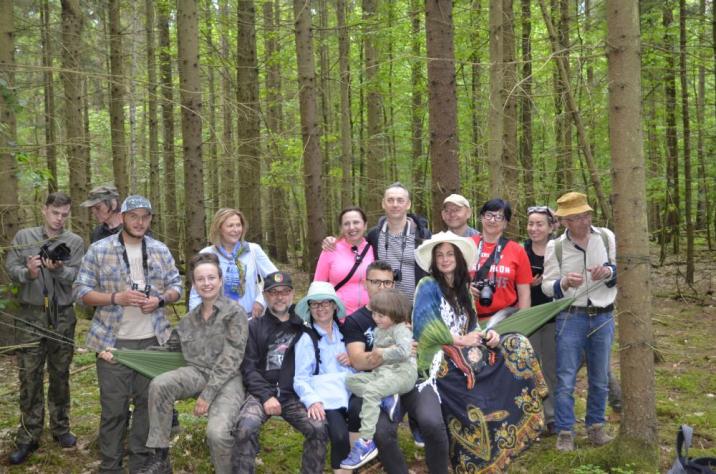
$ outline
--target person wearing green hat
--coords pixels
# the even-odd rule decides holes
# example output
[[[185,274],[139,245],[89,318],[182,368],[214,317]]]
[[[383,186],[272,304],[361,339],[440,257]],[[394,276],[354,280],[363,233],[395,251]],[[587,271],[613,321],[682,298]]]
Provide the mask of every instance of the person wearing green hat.
[[[311,328],[312,332],[304,333],[295,345],[295,375],[293,385],[295,392],[306,408],[309,418],[326,421],[331,447],[331,466],[335,473],[346,472],[340,469],[340,462],[348,455],[350,448],[348,429],[348,412],[350,392],[345,385],[346,376],[355,372],[351,367],[338,321],[346,316],[344,306],[330,282],[314,281],[310,286],[306,296],[297,303],[295,311]]]
[[[108,184],[95,187],[89,192],[88,199],[80,204],[81,207],[89,208],[92,214],[100,224],[92,230],[90,237],[90,243],[93,243],[104,238],[117,233],[121,230],[122,220],[118,190],[114,185]]]

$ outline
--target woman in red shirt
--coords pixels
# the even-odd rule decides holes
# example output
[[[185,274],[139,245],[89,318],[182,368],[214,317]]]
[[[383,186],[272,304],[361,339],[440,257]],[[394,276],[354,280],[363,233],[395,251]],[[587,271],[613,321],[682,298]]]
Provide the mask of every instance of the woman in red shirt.
[[[473,269],[475,273],[471,290],[475,298],[478,317],[482,322],[488,319],[496,312],[509,307],[514,307],[518,309],[529,308],[531,303],[530,294],[530,285],[532,276],[529,259],[524,249],[520,244],[505,238],[503,234],[512,215],[510,205],[507,201],[497,198],[484,203],[480,211],[482,235],[472,237],[478,247],[478,265]]]

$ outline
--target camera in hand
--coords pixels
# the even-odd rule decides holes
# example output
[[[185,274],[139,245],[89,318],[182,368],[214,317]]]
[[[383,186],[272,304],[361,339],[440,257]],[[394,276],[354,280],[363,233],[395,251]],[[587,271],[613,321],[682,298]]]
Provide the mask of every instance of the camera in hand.
[[[146,298],[150,296],[151,285],[141,283],[133,282],[131,286],[131,290],[139,291],[145,294]]]
[[[43,245],[40,250],[39,255],[42,259],[46,260],[57,261],[66,261],[70,260],[71,255],[71,251],[67,244],[63,242],[59,243],[53,247],[50,246],[54,243],[48,242]]]
[[[496,286],[494,281],[487,279],[476,281],[471,284],[479,290],[479,304],[483,306],[490,306],[493,300],[493,296]]]

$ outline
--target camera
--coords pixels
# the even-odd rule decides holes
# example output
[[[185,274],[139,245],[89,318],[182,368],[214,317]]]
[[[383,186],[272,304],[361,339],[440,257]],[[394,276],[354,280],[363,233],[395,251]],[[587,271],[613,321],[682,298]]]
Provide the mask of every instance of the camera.
[[[496,287],[495,282],[487,279],[476,281],[471,284],[479,290],[479,304],[483,306],[489,306],[492,304],[493,296]]]
[[[397,269],[392,271],[393,275],[393,280],[396,282],[400,282],[402,279],[402,269]]]
[[[46,260],[57,261],[66,261],[70,260],[71,255],[71,251],[66,243],[62,242],[51,248],[52,243],[48,242],[43,245],[40,250],[39,255],[42,259]]]
[[[147,298],[150,296],[151,285],[147,284],[142,285],[142,284],[135,282],[133,282],[130,289],[144,293]]]

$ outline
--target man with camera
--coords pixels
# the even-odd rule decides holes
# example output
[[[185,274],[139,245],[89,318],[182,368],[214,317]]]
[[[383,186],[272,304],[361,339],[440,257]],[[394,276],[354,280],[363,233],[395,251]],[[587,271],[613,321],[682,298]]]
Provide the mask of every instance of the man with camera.
[[[130,472],[136,472],[148,459],[152,451],[145,446],[149,428],[148,417],[148,387],[151,380],[113,360],[112,349],[141,349],[165,343],[170,335],[170,325],[165,315],[165,304],[177,301],[181,293],[181,279],[169,249],[162,243],[146,235],[152,221],[152,206],[144,196],[133,195],[126,198],[121,207],[123,224],[122,231],[90,245],[74,285],[75,296],[86,304],[97,307],[87,336],[86,345],[97,352],[97,373],[100,391],[101,414],[99,444],[101,455],[100,472],[121,472],[129,403],[134,402],[133,420],[128,441]]]
[[[48,196],[41,210],[44,222],[42,226],[23,229],[16,234],[7,253],[5,267],[12,281],[19,286],[17,318],[15,325],[16,344],[25,346],[16,352],[20,384],[21,425],[15,437],[16,449],[9,456],[10,464],[20,464],[38,448],[44,425],[44,368],[46,363],[49,376],[48,403],[52,436],[64,449],[76,445],[76,438],[70,431],[69,416],[70,400],[69,369],[73,356],[74,346],[68,341],[73,341],[76,320],[73,307],[72,286],[84,253],[82,238],[63,227],[70,214],[71,200],[65,193],[55,192]]]

